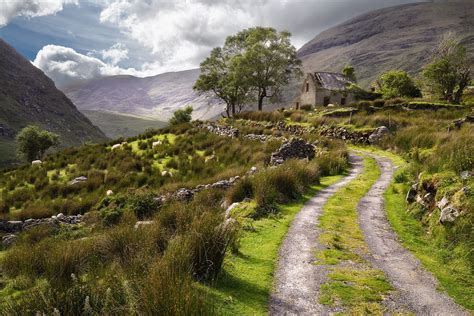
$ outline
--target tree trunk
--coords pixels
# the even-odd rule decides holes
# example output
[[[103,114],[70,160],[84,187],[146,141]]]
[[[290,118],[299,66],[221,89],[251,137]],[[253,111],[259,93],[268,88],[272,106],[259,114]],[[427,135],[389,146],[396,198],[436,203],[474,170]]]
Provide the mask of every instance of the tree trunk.
[[[236,111],[236,109],[235,104],[232,104],[232,117],[235,117]]]
[[[263,110],[263,101],[265,96],[263,94],[259,96],[258,101],[258,110],[261,111]]]

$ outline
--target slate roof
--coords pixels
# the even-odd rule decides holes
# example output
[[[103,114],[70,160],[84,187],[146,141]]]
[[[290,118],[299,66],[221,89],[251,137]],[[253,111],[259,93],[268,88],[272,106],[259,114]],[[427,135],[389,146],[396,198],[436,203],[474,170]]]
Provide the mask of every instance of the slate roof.
[[[316,72],[311,75],[315,81],[320,84],[322,88],[329,90],[346,90],[350,85],[356,83],[342,74],[338,73],[324,72]]]

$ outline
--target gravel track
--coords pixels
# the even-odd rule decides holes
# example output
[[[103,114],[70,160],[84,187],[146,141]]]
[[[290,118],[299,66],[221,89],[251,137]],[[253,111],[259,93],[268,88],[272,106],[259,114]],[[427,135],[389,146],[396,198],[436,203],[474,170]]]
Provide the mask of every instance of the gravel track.
[[[423,269],[419,261],[406,249],[401,245],[387,220],[385,211],[383,194],[390,184],[395,168],[390,159],[370,154],[377,162],[381,170],[381,176],[368,192],[360,201],[358,205],[359,224],[364,233],[366,242],[372,255],[371,261],[378,268],[384,271],[389,280],[397,291],[396,306],[404,305],[410,310],[419,315],[470,315],[445,294],[437,290],[437,281],[430,273]]]
[[[315,253],[320,247],[317,241],[320,231],[317,225],[319,217],[322,213],[322,207],[332,195],[358,176],[363,170],[362,158],[351,154],[350,159],[352,166],[349,174],[338,182],[322,190],[314,197],[310,199],[296,216],[291,225],[279,251],[279,259],[275,275],[274,289],[269,301],[269,311],[271,315],[323,315],[328,314],[327,308],[318,303],[318,292],[321,284],[326,281],[327,267],[322,265],[314,265]]]

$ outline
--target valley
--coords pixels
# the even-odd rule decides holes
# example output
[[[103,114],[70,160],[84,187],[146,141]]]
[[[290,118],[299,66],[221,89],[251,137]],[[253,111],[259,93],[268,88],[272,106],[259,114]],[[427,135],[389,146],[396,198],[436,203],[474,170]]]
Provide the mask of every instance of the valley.
[[[15,21],[14,31],[48,42],[31,62],[24,56],[26,48],[38,44],[22,40],[17,50],[0,39],[0,315],[472,315],[474,311],[474,152],[473,10],[469,0],[418,2],[393,0],[375,10],[367,3],[321,1],[317,12],[310,2],[218,3],[135,1],[31,3],[0,1],[0,29]],[[330,28],[308,41],[308,34],[320,25],[332,25],[320,13],[337,20],[341,4],[364,14]],[[298,30],[296,36],[280,28],[282,24]],[[298,51],[292,43],[307,41]]]

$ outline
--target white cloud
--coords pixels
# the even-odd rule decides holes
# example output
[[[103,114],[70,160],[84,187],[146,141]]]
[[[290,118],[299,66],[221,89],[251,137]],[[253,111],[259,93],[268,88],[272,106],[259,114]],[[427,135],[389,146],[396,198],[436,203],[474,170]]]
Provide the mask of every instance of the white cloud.
[[[0,27],[5,25],[12,19],[17,16],[34,17],[47,15],[54,14],[62,10],[65,4],[78,4],[78,0],[0,0]]]
[[[103,76],[124,75],[130,75],[142,77],[152,75],[157,73],[156,64],[145,64],[141,69],[129,68],[125,69],[117,66],[115,62],[125,55],[121,54],[110,53],[111,49],[106,51],[110,54],[106,53],[109,63],[90,55],[86,55],[79,53],[71,48],[54,45],[46,45],[38,52],[33,64],[38,68],[45,72],[59,86],[66,86],[78,81],[91,79]],[[124,48],[120,45],[113,45],[114,49],[123,52]],[[116,48],[120,46],[120,50]]]
[[[125,45],[120,43],[116,43],[108,49],[107,50],[103,50],[101,51],[102,57],[104,60],[108,60],[113,65],[117,65],[120,61],[128,59],[128,52],[129,52]]]

